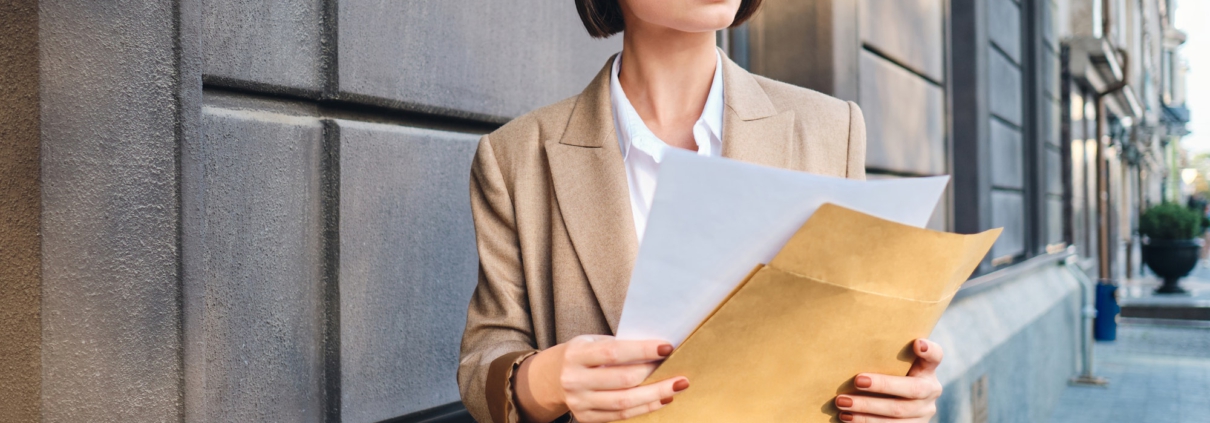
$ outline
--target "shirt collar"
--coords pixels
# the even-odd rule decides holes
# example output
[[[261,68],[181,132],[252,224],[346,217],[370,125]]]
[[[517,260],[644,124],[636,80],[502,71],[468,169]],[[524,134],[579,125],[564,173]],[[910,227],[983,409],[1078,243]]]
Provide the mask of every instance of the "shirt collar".
[[[618,141],[625,161],[628,157],[632,147],[642,150],[652,156],[658,163],[662,159],[662,148],[667,146],[648,129],[627,97],[620,84],[619,77],[622,53],[619,53],[613,62],[610,83],[611,101],[613,106],[615,129],[618,134]],[[720,140],[724,109],[722,63],[721,53],[716,50],[716,67],[709,92],[701,115],[695,125],[705,125],[715,139]],[[719,151],[713,151],[712,155],[719,155]]]

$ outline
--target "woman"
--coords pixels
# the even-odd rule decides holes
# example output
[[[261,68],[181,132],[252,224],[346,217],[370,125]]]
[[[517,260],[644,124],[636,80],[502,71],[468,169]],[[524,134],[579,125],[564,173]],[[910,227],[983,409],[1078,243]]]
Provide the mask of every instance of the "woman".
[[[638,387],[673,347],[661,341],[621,341],[608,336],[616,328],[641,234],[644,230],[662,149],[673,148],[814,173],[864,179],[865,125],[857,105],[750,74],[723,56],[715,46],[715,31],[740,24],[757,10],[760,0],[576,0],[580,15],[591,36],[606,37],[624,30],[623,52],[613,57],[580,95],[529,113],[482,138],[472,168],[471,193],[481,272],[469,309],[458,379],[464,404],[479,422],[548,422],[569,416],[582,423],[620,420],[660,409],[692,383],[682,376]],[[933,373],[942,356],[939,345],[920,339],[913,345],[918,358],[908,377],[871,374],[855,375],[855,385],[867,395],[841,395],[835,399],[843,422],[929,421],[942,388]]]

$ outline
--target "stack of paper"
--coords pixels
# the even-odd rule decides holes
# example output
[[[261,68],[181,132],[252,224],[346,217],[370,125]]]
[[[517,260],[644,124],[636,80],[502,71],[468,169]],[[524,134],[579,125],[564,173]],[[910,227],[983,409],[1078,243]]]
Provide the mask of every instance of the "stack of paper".
[[[822,204],[831,203],[905,225],[922,227],[927,223],[944,191],[949,176],[860,181],[814,175],[670,150],[661,163],[658,185],[644,236],[642,240],[616,335],[622,339],[661,339],[678,347],[744,279],[757,265],[769,263],[790,238]]]
[[[913,363],[912,341],[929,334],[957,290],[983,258],[999,234],[998,229],[975,235],[950,234],[907,226],[826,203],[808,221],[767,265],[758,266],[722,304],[661,364],[645,383],[651,383],[685,375],[693,385],[665,408],[627,421],[633,423],[776,421],[817,423],[832,422],[839,411],[832,404],[838,394],[854,393],[853,376],[862,372],[904,376]]]

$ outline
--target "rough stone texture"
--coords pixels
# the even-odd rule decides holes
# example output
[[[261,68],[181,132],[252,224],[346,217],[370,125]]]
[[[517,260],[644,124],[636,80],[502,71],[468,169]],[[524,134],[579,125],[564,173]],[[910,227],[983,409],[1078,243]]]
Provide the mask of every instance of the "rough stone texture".
[[[944,80],[944,2],[940,0],[862,0],[858,2],[860,19],[858,24],[862,41],[903,64],[937,81]]]
[[[810,1],[767,1],[762,4],[762,9],[747,23],[749,71],[792,84],[816,90],[844,100],[858,101],[858,54],[861,49],[860,35],[853,28],[858,18],[857,2],[850,0],[814,0]]]
[[[181,69],[176,59],[174,4],[170,2],[114,1],[64,1],[39,3],[41,67],[43,304],[42,329],[43,422],[90,421],[155,422],[177,420],[182,415],[181,316],[178,262],[178,210],[176,150],[180,131],[178,85]]]
[[[1024,153],[1021,134],[1017,129],[1009,126],[995,119],[991,119],[989,124],[990,132],[990,144],[993,160],[991,164],[992,170],[993,186],[1003,188],[1022,189],[1024,185],[1023,157]]]
[[[867,166],[871,168],[924,175],[945,173],[947,157],[945,152],[944,93],[942,89],[898,66],[863,50],[861,54],[860,103],[867,123]]]
[[[990,41],[1006,53],[1016,63],[1021,63],[1021,29],[1020,6],[1013,0],[987,0],[989,9],[989,17],[987,21],[988,29],[988,34]]]
[[[340,1],[338,14],[339,96],[356,101],[416,111],[502,122],[531,110],[579,93],[602,67],[610,55],[620,50],[620,36],[604,41],[589,39],[571,1],[522,0],[503,2],[495,0],[475,0],[456,2],[428,1]]]
[[[1018,126],[1022,125],[1022,86],[1020,69],[997,51],[991,51],[988,55],[988,80],[995,82],[989,84],[989,108],[992,113],[1011,123]]]
[[[202,25],[204,73],[208,81],[216,81],[225,85],[252,85],[272,91],[296,92],[315,95],[323,89],[323,39],[324,1],[317,0],[269,2],[236,0],[185,0],[202,4],[203,27]]]
[[[988,375],[990,422],[1042,422],[1054,408],[1068,378],[1075,373],[1077,363],[1080,293],[1078,282],[1068,271],[1056,264],[1007,280],[988,290],[956,299],[947,310],[929,338],[944,346],[946,356],[938,371],[938,377],[944,386],[944,394],[938,401],[938,414],[934,422],[971,422],[971,384],[981,376]]]
[[[199,290],[201,321],[200,334],[190,334],[191,339],[200,338],[204,362],[187,362],[191,366],[203,366],[192,374],[203,379],[200,386],[200,410],[190,410],[190,417],[198,421],[323,421],[324,402],[323,234],[321,175],[323,129],[318,119],[263,112],[207,107],[203,111],[203,136],[198,143],[185,146],[188,152],[183,158],[186,213],[185,237],[191,242],[183,258],[187,262],[184,283],[192,290]]]
[[[38,92],[39,88],[38,9],[36,0],[17,0],[0,3],[0,16],[4,16],[5,22],[0,27],[0,97],[6,100],[0,104],[0,228],[0,288],[4,291],[0,297],[0,357],[0,422],[40,422],[41,350],[41,249],[39,235],[41,204],[40,200],[39,165],[40,136]]]
[[[470,295],[477,282],[477,257],[469,205],[468,183],[470,164],[479,136],[386,125],[340,121],[340,304],[342,419],[346,422],[373,422],[460,400],[455,379],[460,341]]]
[[[995,189],[991,191],[992,219],[992,227],[1002,227],[1003,231],[991,250],[991,257],[996,258],[1023,253],[1025,242],[1024,199],[1021,191],[1007,191]]]

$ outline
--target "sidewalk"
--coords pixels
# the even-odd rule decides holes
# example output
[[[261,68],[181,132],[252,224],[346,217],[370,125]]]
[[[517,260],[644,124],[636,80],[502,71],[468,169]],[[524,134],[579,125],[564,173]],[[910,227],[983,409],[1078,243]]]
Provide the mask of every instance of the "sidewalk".
[[[1132,423],[1158,421],[1187,423],[1210,422],[1210,321],[1169,321],[1165,323],[1144,319],[1122,319],[1115,342],[1098,342],[1095,349],[1095,373],[1110,380],[1108,387],[1069,386],[1062,395],[1058,406],[1050,418],[1052,423]],[[1142,281],[1124,284],[1120,295],[1125,303],[1167,305],[1172,302],[1195,303],[1210,299],[1210,269],[1200,266],[1182,285],[1193,295],[1181,297],[1150,297],[1154,281]]]

